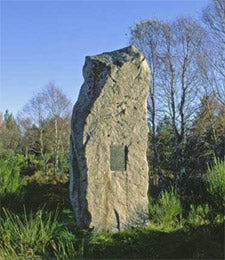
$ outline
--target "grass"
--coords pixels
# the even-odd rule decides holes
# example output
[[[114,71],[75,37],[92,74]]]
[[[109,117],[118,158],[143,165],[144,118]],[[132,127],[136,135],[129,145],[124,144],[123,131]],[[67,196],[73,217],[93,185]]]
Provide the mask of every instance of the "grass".
[[[224,254],[223,225],[211,227],[209,226],[204,226],[194,229],[188,228],[190,227],[175,229],[171,229],[168,231],[163,231],[154,227],[151,227],[147,229],[141,229],[113,234],[100,233],[92,235],[86,243],[85,254],[85,258],[124,258],[129,259],[133,258],[158,259],[182,259],[186,258],[193,259],[211,258],[215,259],[224,258]]]
[[[44,207],[50,211],[54,211],[57,207],[60,210],[67,209],[71,209],[71,206],[69,196],[69,182],[64,183],[56,181],[56,184],[46,180],[46,183],[40,183],[37,181],[31,181],[29,180],[24,188],[20,194],[9,194],[1,198],[1,206],[6,208],[15,213],[19,214],[23,214],[23,207],[25,206],[27,212],[35,212]]]
[[[216,225],[205,224],[201,226],[193,225],[187,225],[167,228],[160,226],[152,225],[144,229],[137,229],[113,234],[107,233],[90,233],[84,230],[76,229],[71,210],[65,210],[59,214],[58,211],[54,214],[50,212],[39,211],[35,214],[29,214],[17,215],[4,209],[0,224],[0,259],[27,259],[39,257],[39,259],[63,259],[86,258],[104,259],[107,258],[124,258],[129,259],[133,258],[158,259],[202,259],[206,258],[217,259],[224,259],[224,222]]]
[[[41,210],[34,214],[28,214],[24,211],[24,215],[19,216],[3,208],[3,215],[0,224],[0,257],[7,259],[10,257],[23,257],[27,258],[40,257],[45,257],[51,255],[57,258],[66,258],[77,255],[74,246],[75,236],[57,220],[58,216],[57,210],[54,215],[50,212],[44,212]]]
[[[214,209],[208,201],[201,205],[196,204],[188,205],[184,215],[184,207],[181,201],[182,197],[172,190],[171,192],[163,192],[154,201],[151,201],[150,214],[150,227],[143,229],[137,229],[113,234],[107,233],[91,233],[87,231],[78,229],[75,224],[73,213],[70,206],[68,189],[69,191],[68,182],[48,177],[39,181],[39,173],[28,180],[26,185],[23,191],[18,198],[11,193],[2,200],[2,212],[0,219],[0,260],[11,259],[72,259],[77,258],[104,259],[108,258],[147,259],[224,259],[224,232],[225,228],[224,223],[224,215],[218,215],[212,220],[212,212]],[[214,169],[209,178],[213,178],[213,193],[220,199],[214,191],[221,187]],[[26,210],[23,210],[25,204]],[[54,210],[58,207],[57,211]]]

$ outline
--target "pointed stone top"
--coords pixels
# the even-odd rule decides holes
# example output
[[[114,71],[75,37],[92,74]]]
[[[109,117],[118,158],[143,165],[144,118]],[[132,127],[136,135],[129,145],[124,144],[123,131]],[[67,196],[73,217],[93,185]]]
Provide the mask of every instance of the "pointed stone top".
[[[144,59],[144,57],[137,48],[133,45],[126,47],[121,49],[110,52],[105,52],[101,54],[92,56],[86,56],[86,62],[99,61],[111,66],[112,65],[121,66],[125,63]]]

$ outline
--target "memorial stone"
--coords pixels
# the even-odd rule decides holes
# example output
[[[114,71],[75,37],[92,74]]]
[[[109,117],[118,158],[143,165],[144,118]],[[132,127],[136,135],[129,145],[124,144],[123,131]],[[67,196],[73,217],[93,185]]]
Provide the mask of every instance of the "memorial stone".
[[[125,48],[99,55],[86,57],[85,64],[83,70],[84,82],[81,88],[78,99],[74,107],[71,124],[70,172],[70,196],[77,225],[82,228],[88,228],[97,231],[114,232],[144,226],[148,223],[148,166],[146,156],[148,139],[147,110],[147,99],[149,91],[150,77],[150,71],[145,58],[133,45]]]

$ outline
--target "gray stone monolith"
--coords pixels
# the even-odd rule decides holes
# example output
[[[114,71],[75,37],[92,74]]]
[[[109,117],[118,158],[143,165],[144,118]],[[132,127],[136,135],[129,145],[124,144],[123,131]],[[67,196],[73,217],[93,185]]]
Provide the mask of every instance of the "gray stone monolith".
[[[99,55],[86,57],[83,73],[84,81],[79,94],[78,100],[74,106],[71,124],[70,173],[70,197],[74,212],[77,225],[82,228],[91,228],[95,231],[115,232],[142,226],[148,224],[148,166],[146,156],[148,135],[147,114],[147,99],[149,91],[150,77],[150,71],[145,58],[133,45],[129,47]]]

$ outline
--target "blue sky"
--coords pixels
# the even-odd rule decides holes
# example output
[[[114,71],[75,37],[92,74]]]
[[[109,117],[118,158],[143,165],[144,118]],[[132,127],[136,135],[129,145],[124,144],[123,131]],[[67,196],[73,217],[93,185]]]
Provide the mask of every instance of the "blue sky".
[[[82,75],[82,69],[84,62],[85,56],[98,54],[107,51],[118,49],[128,45],[128,39],[129,27],[142,20],[149,19],[153,17],[166,20],[171,20],[181,15],[186,15],[196,17],[200,17],[202,8],[208,4],[208,0],[193,1],[108,1],[18,1],[1,1],[1,62],[0,66],[1,70],[0,85],[0,111],[4,112],[7,108],[15,115],[32,96],[43,89],[49,82],[53,82],[64,91],[65,94],[75,103],[83,80]]]

